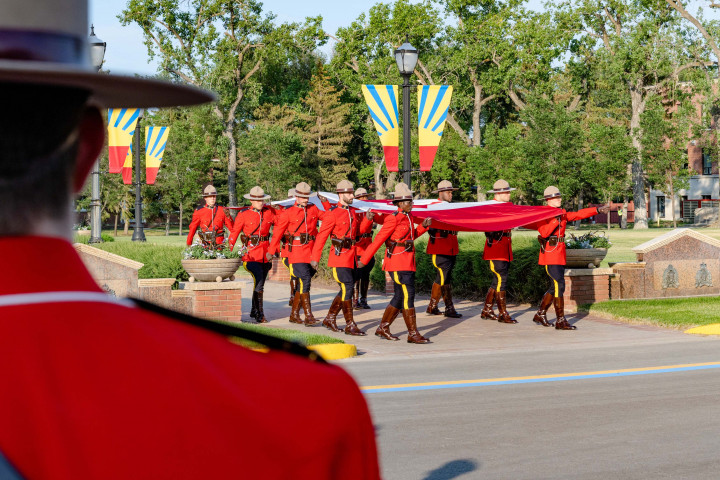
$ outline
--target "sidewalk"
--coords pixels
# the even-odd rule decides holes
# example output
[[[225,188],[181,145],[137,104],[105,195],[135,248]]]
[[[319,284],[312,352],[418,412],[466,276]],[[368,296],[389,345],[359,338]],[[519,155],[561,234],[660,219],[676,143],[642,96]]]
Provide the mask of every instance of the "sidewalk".
[[[482,303],[456,300],[455,307],[464,317],[457,319],[425,314],[429,296],[416,296],[417,325],[421,334],[430,339],[432,343],[423,345],[408,344],[406,340],[407,330],[400,314],[391,327],[391,332],[401,340],[392,342],[375,336],[374,332],[390,299],[380,292],[370,291],[368,301],[372,310],[354,310],[355,322],[367,335],[363,337],[356,337],[330,331],[318,324],[310,328],[289,323],[289,284],[269,281],[265,284],[264,303],[268,326],[292,329],[303,329],[336,337],[357,346],[358,357],[346,361],[361,361],[398,356],[407,357],[434,355],[452,355],[472,352],[514,350],[546,350],[558,347],[583,349],[625,344],[629,345],[672,342],[688,338],[682,332],[650,326],[625,324],[585,314],[566,313],[569,322],[578,326],[576,331],[561,331],[537,325],[531,321],[536,309],[530,305],[508,305],[508,311],[519,324],[504,324],[479,318],[482,308]],[[312,285],[311,296],[314,316],[320,321],[324,318],[338,290],[320,286]],[[248,322],[252,292],[250,283],[243,290],[243,320]],[[338,328],[344,328],[344,320],[341,312],[337,318]],[[555,321],[554,309],[548,310],[548,320]]]

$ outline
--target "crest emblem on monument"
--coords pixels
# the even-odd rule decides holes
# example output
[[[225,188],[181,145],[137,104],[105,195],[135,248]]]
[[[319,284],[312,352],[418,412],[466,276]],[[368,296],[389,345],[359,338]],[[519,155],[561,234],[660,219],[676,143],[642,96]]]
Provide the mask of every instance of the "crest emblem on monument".
[[[702,262],[699,269],[696,274],[695,285],[696,288],[705,287],[703,286],[711,287],[713,286],[712,279],[712,275],[707,267],[706,263]]]
[[[662,282],[662,289],[679,288],[679,276],[677,271],[673,265],[669,264],[663,273]]]

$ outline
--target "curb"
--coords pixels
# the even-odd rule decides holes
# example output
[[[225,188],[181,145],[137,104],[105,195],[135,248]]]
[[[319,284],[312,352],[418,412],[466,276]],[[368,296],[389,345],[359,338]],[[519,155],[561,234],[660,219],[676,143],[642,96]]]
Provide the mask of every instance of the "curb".
[[[355,345],[349,344],[341,344],[327,344],[309,345],[307,348],[316,352],[325,360],[336,360],[353,357],[357,355],[357,349]]]
[[[689,329],[683,332],[687,334],[712,335],[720,335],[720,323],[706,325]]]

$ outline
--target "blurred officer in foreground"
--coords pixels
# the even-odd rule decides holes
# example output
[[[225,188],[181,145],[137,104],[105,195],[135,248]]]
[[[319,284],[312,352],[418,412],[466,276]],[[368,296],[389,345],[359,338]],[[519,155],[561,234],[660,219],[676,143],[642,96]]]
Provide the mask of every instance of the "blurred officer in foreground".
[[[229,342],[227,335],[252,338],[273,347],[283,341],[165,310],[147,303],[108,296],[95,283],[70,242],[72,221],[71,205],[103,147],[105,126],[100,107],[161,107],[204,103],[213,99],[209,93],[190,87],[151,80],[97,74],[87,60],[88,0],[3,0],[0,4],[0,102],[6,114],[0,117],[0,249],[6,253],[2,267],[13,274],[0,277],[0,384],[0,457],[4,457],[2,478],[63,479],[103,479],[294,478],[351,479],[379,478],[373,427],[363,396],[351,378],[341,368],[322,363],[298,345],[285,344],[288,353],[271,347],[269,353],[258,353]],[[303,415],[278,415],[294,397],[303,399]]]

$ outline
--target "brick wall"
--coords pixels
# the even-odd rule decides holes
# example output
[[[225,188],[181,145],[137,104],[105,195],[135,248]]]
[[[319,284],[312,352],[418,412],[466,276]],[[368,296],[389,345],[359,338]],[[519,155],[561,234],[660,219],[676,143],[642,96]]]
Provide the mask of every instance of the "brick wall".
[[[242,301],[241,288],[247,283],[246,279],[241,281],[207,282],[180,282],[180,288],[175,295],[177,300],[189,298],[190,314],[202,318],[232,322],[241,322],[242,314]]]
[[[385,295],[388,296],[393,296],[394,294],[394,280],[389,276],[391,275],[387,272],[383,272],[385,273]]]
[[[274,281],[285,282],[289,282],[290,278],[289,270],[282,264],[279,258],[273,258],[272,263],[273,266],[268,275],[267,280]]]
[[[601,301],[610,299],[610,285],[611,279],[614,275],[611,268],[600,268],[596,269],[566,269],[565,280],[566,285],[564,298],[566,308],[572,310],[576,309],[578,305],[595,303]]]

